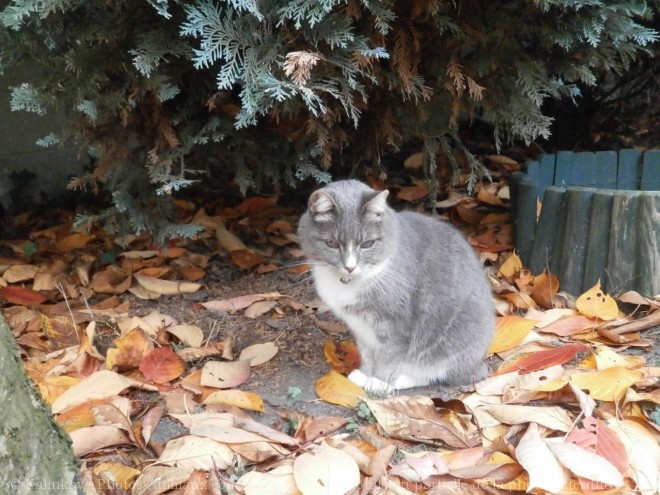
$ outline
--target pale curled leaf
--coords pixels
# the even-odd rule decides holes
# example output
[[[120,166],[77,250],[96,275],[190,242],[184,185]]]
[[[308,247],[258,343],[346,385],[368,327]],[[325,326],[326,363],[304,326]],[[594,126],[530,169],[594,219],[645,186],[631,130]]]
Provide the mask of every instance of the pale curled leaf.
[[[519,443],[515,450],[515,454],[518,461],[525,469],[529,475],[530,480],[528,490],[529,492],[533,488],[539,488],[547,491],[551,493],[561,493],[569,478],[565,469],[554,456],[549,448],[540,435],[537,423],[531,423]]]
[[[202,285],[198,283],[179,281],[173,281],[160,279],[139,274],[133,274],[135,280],[146,290],[164,295],[173,295],[196,292]]]
[[[275,343],[271,342],[255,344],[243,349],[240,354],[238,360],[245,360],[249,361],[251,367],[258,366],[267,362],[273,358],[278,353],[279,349]]]
[[[240,385],[248,380],[251,375],[250,362],[245,360],[229,362],[210,361],[205,364],[202,370],[201,385],[218,388],[231,388]]]

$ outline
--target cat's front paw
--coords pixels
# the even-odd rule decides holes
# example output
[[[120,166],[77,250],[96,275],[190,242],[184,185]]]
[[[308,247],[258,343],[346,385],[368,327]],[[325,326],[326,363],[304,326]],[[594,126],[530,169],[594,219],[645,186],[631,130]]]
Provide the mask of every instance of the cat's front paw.
[[[393,387],[386,382],[374,377],[368,376],[361,371],[356,369],[349,374],[348,378],[355,384],[369,392],[374,393],[389,393],[393,391]]]

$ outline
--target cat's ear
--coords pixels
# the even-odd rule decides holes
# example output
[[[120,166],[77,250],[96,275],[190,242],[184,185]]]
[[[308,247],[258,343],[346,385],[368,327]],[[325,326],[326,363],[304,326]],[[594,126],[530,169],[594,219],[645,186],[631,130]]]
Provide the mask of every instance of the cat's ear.
[[[363,212],[367,218],[378,219],[382,217],[385,212],[387,208],[387,204],[386,200],[388,196],[389,192],[387,188],[379,193],[366,203],[363,207]]]
[[[330,221],[334,218],[337,207],[331,195],[323,191],[314,191],[309,199],[309,210],[314,220],[318,222],[325,222]]]

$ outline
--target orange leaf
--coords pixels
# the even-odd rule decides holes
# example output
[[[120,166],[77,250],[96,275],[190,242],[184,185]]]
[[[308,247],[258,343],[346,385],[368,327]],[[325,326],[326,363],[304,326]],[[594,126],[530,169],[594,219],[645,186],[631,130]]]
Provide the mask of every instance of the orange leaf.
[[[58,241],[55,245],[56,249],[61,252],[68,252],[77,249],[79,249],[87,245],[88,242],[95,237],[89,235],[78,233],[74,233]]]
[[[40,293],[32,290],[20,287],[0,287],[0,295],[10,303],[21,305],[37,305],[42,303],[47,300],[47,297]]]
[[[523,354],[507,362],[497,370],[497,374],[501,374],[517,370],[521,374],[526,374],[535,371],[548,368],[552,366],[564,364],[569,361],[580,351],[588,350],[588,347],[579,343],[574,343],[552,349]]]
[[[577,298],[576,303],[576,309],[582,314],[588,317],[595,317],[607,321],[614,319],[618,316],[618,307],[615,300],[604,292],[601,287],[599,280],[593,287]]]
[[[499,206],[503,205],[502,200],[498,196],[483,189],[478,192],[477,198],[480,202],[492,205]]]
[[[332,367],[336,371],[343,374],[347,374],[355,369],[359,368],[360,362],[360,356],[356,344],[352,341],[340,341],[337,345],[333,340],[328,340],[324,346],[324,353],[326,360]]]
[[[547,309],[551,309],[553,306],[553,298],[558,292],[560,284],[557,277],[544,271],[543,273],[535,277],[534,278],[531,293],[532,299],[540,306]]]
[[[359,398],[366,393],[362,388],[356,385],[343,375],[332,369],[330,372],[317,380],[316,385],[316,393],[321,399],[327,402],[353,408],[357,406]]]
[[[102,271],[98,272],[93,275],[91,283],[91,288],[97,293],[120,294],[126,291],[130,287],[132,280],[130,272],[123,270],[116,266],[112,265]]]
[[[250,249],[239,249],[230,252],[230,256],[232,260],[235,264],[241,268],[251,268],[263,262],[264,261],[264,257]]]
[[[487,352],[492,354],[516,347],[527,335],[537,322],[535,320],[531,320],[516,316],[506,316],[498,318],[495,334]]]
[[[185,364],[174,352],[170,347],[162,347],[153,350],[147,355],[138,368],[146,378],[156,383],[162,384],[167,383],[181,376],[185,368]]]
[[[177,269],[182,278],[188,281],[195,281],[200,279],[204,277],[206,273],[204,269],[193,266],[182,266]]]
[[[216,391],[208,395],[203,402],[205,404],[225,404],[259,412],[264,412],[264,404],[262,398],[256,393],[233,389],[231,390],[226,390]]]
[[[539,331],[545,333],[551,333],[560,336],[568,336],[594,329],[597,324],[594,320],[580,315],[575,315],[562,318],[546,326],[539,328]]]
[[[105,364],[107,369],[114,369],[120,371],[124,371],[136,368],[154,348],[154,344],[144,333],[141,329],[135,328],[127,333],[123,336],[116,339],[114,341],[116,347],[108,349]]]

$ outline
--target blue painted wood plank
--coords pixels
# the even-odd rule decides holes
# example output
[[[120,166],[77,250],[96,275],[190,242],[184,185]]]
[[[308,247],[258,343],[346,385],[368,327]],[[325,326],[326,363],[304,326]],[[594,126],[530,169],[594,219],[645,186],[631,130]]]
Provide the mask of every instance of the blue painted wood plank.
[[[591,152],[579,152],[575,154],[572,175],[572,182],[569,186],[574,186],[593,187],[597,181],[598,173],[597,162],[595,153]]]
[[[649,191],[653,191],[660,190],[660,150],[649,150],[644,153],[643,157],[642,166],[640,186],[640,190]]]
[[[641,165],[641,152],[634,149],[627,149],[618,151],[617,184],[616,189],[623,190],[637,190],[639,187],[639,181]]]
[[[600,151],[596,153],[596,173],[593,187],[601,189],[616,189],[617,179],[617,167],[618,157],[616,152],[612,151]]]
[[[554,185],[560,187],[566,187],[572,184],[573,180],[573,168],[575,152],[561,151],[557,153],[555,169]]]
[[[525,172],[527,176],[527,179],[531,180],[538,184],[539,179],[540,175],[540,163],[537,161],[528,161],[525,165]]]
[[[551,154],[540,157],[540,175],[538,181],[538,190],[539,198],[542,198],[547,187],[554,185],[556,157],[554,154]]]

